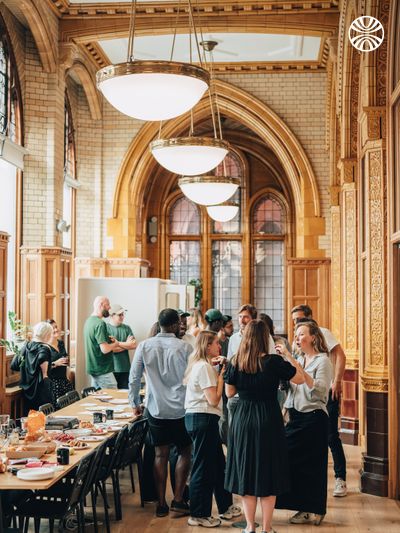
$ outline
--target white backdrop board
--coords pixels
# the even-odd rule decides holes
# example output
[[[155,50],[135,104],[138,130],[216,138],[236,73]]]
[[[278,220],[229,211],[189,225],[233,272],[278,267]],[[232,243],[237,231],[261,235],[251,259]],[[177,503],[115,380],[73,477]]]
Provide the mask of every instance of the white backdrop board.
[[[186,286],[177,284],[169,280],[163,280],[155,278],[82,278],[78,280],[76,314],[77,323],[76,356],[76,388],[79,392],[83,387],[90,385],[90,377],[86,374],[85,353],[83,334],[84,323],[93,311],[93,302],[96,296],[105,296],[109,298],[111,305],[119,304],[127,310],[124,322],[130,325],[138,342],[148,337],[149,330],[157,320],[159,312],[166,307],[186,309]]]

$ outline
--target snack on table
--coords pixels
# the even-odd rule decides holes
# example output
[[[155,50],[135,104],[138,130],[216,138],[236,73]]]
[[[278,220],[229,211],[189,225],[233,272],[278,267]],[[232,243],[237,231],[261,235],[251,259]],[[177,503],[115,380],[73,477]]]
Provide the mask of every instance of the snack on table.
[[[62,433],[62,432],[53,436],[53,439],[59,442],[61,442],[66,443],[72,441],[70,440],[75,440],[75,438],[73,435],[66,433]]]
[[[79,449],[85,449],[89,447],[88,444],[79,440],[72,440],[68,442],[68,446],[73,447]]]
[[[46,416],[41,412],[33,410],[30,410],[27,418],[25,422],[25,428],[27,432],[25,439],[25,443],[34,442],[44,435],[45,431],[46,420]]]
[[[84,429],[93,429],[94,427],[93,423],[89,421],[82,420],[79,424],[79,428]]]
[[[5,473],[7,468],[7,467],[6,463],[1,460],[3,459],[0,459],[0,473]]]

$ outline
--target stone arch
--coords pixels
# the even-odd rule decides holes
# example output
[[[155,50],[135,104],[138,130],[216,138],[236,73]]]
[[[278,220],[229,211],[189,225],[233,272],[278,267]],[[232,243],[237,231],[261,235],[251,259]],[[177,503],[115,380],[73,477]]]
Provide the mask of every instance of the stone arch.
[[[67,74],[74,72],[79,79],[81,83],[87,99],[92,120],[100,120],[102,116],[101,107],[100,97],[95,85],[93,77],[87,68],[82,61],[76,59],[66,73]]]
[[[31,32],[35,41],[44,71],[50,73],[55,72],[56,70],[57,58],[55,46],[55,37],[51,35],[49,25],[44,12],[41,13],[39,9],[32,0],[20,0],[21,8],[26,18]]]
[[[317,183],[311,164],[299,141],[284,121],[265,104],[248,93],[227,83],[217,80],[216,86],[221,114],[239,121],[260,137],[276,154],[284,169],[293,195],[296,212],[297,231],[296,238],[296,255],[300,257],[323,256],[325,251],[319,250],[318,237],[325,232],[324,221],[321,217],[320,202]],[[158,123],[146,123],[131,144],[121,165],[115,187],[112,218],[108,220],[108,234],[114,238],[114,249],[108,252],[110,256],[128,257],[136,255],[136,238],[140,241],[141,235],[140,215],[144,202],[144,193],[147,181],[157,165],[148,148],[149,143],[157,137],[159,127]],[[170,137],[182,135],[187,131],[189,120],[187,114],[167,122],[163,128],[163,137]],[[194,110],[194,122],[205,120],[210,114],[208,98],[203,98]]]

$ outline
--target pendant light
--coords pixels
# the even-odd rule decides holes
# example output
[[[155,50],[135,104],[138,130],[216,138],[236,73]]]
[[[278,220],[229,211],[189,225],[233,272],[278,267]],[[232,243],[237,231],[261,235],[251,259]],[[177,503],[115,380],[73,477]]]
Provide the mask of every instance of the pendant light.
[[[230,149],[230,144],[222,138],[222,131],[221,127],[217,131],[217,126],[216,115],[219,116],[219,112],[216,97],[213,97],[212,90],[213,71],[212,67],[213,63],[212,51],[217,44],[217,41],[201,41],[204,51],[210,52],[210,81],[209,98],[211,115],[214,133],[214,137],[198,137],[194,135],[194,127],[193,110],[191,110],[191,119],[189,135],[188,137],[166,139],[158,139],[150,143],[150,149],[153,155],[159,164],[171,172],[187,176],[195,176],[209,172],[220,164],[228,153]]]
[[[199,55],[199,66],[193,64],[173,61],[150,60],[134,60],[134,49],[135,27],[137,0],[132,0],[129,32],[127,62],[107,66],[98,71],[96,75],[97,86],[111,105],[121,112],[131,117],[147,121],[158,121],[170,119],[189,111],[201,98],[209,86],[210,76],[208,71],[202,68],[202,62]],[[194,26],[191,0],[188,0],[190,23]]]
[[[192,201],[201,205],[216,205],[226,201],[233,196],[240,184],[240,178],[236,178],[223,176],[209,175],[203,175],[201,176],[183,177],[179,179],[178,184],[185,196]]]
[[[237,214],[239,210],[239,205],[235,202],[231,201],[227,201],[217,205],[207,206],[207,212],[210,217],[215,221],[220,222],[226,222],[232,220]]]

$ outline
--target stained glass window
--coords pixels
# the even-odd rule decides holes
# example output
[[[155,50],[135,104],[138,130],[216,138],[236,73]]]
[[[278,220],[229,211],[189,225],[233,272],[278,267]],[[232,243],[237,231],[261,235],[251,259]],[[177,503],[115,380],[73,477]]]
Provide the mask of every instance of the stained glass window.
[[[169,218],[169,233],[173,235],[200,235],[200,215],[198,207],[192,202],[185,197],[183,197],[178,199],[172,207]]]
[[[186,284],[191,280],[200,278],[200,241],[189,241],[179,240],[179,241],[170,241],[170,279],[171,279],[181,284]]]
[[[8,103],[8,96],[9,74],[9,61],[7,56],[5,47],[4,43],[0,39],[0,132],[5,133],[7,128],[8,122],[8,115],[7,111]]]
[[[278,200],[270,196],[265,196],[258,201],[254,209],[253,222],[253,232],[256,234],[261,234],[282,235],[285,231],[285,219],[282,207]]]
[[[241,304],[242,278],[242,245],[241,241],[212,241],[212,273],[213,307],[219,309],[228,315],[235,316]]]
[[[259,312],[264,312],[273,318],[276,332],[283,333],[285,329],[285,277],[284,273],[285,257],[285,244],[284,240],[285,228],[285,212],[278,199],[270,195],[265,195],[255,204],[252,221],[253,231],[253,286],[254,302]]]

